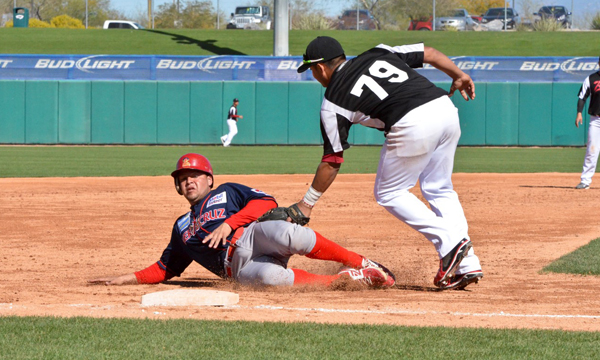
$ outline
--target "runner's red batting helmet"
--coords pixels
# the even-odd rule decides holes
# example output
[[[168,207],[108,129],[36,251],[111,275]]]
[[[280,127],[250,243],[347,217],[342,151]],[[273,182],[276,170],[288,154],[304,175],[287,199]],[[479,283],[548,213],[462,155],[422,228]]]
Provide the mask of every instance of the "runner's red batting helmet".
[[[174,179],[175,185],[177,192],[181,195],[182,193],[179,182],[178,176],[180,171],[191,169],[192,170],[197,170],[205,173],[213,177],[213,172],[212,167],[210,163],[207,158],[199,154],[194,153],[190,153],[182,156],[178,161],[176,166],[176,170],[171,173],[171,175]]]

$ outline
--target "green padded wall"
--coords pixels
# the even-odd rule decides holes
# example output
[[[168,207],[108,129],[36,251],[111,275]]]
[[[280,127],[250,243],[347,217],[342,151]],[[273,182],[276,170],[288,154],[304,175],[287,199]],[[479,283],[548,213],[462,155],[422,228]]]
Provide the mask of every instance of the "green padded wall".
[[[209,144],[219,143],[219,139],[223,134],[223,130],[222,125],[227,114],[221,105],[224,103],[223,94],[223,82],[192,82],[190,90],[191,105],[190,114],[190,123],[191,127],[190,134],[190,143]]]
[[[221,120],[222,124],[222,134],[228,134],[228,127],[226,121],[227,115],[235,97],[240,101],[238,107],[238,115],[242,115],[244,119],[240,119],[237,124],[238,129],[238,133],[231,144],[257,144],[256,139],[256,118],[255,114],[256,110],[256,82],[242,82],[228,81],[223,83],[223,102],[221,106],[224,111],[224,115]],[[214,140],[215,145],[220,143],[220,139],[218,138]]]
[[[289,97],[288,86],[288,82],[256,82],[256,107],[255,111],[256,115],[256,132],[255,139],[257,144],[288,144],[288,101],[286,101]]]
[[[529,146],[548,146],[552,144],[552,120],[552,110],[551,106],[545,106],[540,104],[549,104],[552,100],[552,83],[521,83],[519,87],[519,97],[518,101],[519,107],[519,120],[518,145]]]
[[[92,101],[91,114],[91,143],[98,144],[120,144],[124,142],[124,83],[112,81],[92,81],[91,96]]]
[[[233,98],[240,98],[238,112],[245,117],[238,122],[238,134],[233,141],[233,145],[274,144],[321,144],[319,111],[325,89],[316,82],[167,82],[145,81],[0,81],[0,143],[53,144],[220,144],[220,137],[228,132],[226,117]],[[505,146],[585,146],[589,116],[585,114],[585,124],[579,128],[574,127],[575,111],[580,83],[476,83],[476,100],[466,101],[456,93],[452,99],[459,112],[462,134],[459,145]],[[350,129],[349,142],[356,145],[378,145],[384,142],[383,134],[377,130],[357,125]],[[450,87],[450,82],[435,83],[446,90]]]
[[[189,144],[190,140],[190,82],[158,82],[157,92],[158,96],[157,107],[157,122],[158,144]]]
[[[88,81],[66,81],[59,81],[58,125],[59,135],[59,143],[76,144],[86,144],[90,142],[91,138],[91,83]]]
[[[25,81],[2,80],[0,83],[0,143],[25,143]]]
[[[313,82],[289,82],[288,103],[289,103],[288,114],[288,144],[310,144],[314,145],[322,143],[320,131],[320,106],[322,102],[322,97],[320,89],[322,87],[319,83]]]
[[[459,141],[459,145],[469,145],[473,146],[486,144],[486,109],[487,87],[487,83],[483,83],[475,82],[475,99],[467,101],[458,93],[455,92],[451,99],[458,110],[461,127],[461,137]]]
[[[30,80],[25,82],[25,141],[29,144],[55,144],[59,142],[58,133],[58,81],[38,81]]]
[[[125,143],[130,144],[157,144],[157,83],[153,81],[128,81],[124,83],[124,129]]]
[[[519,83],[487,83],[486,103],[486,145],[517,145],[518,141],[519,87]]]
[[[587,104],[589,104],[589,98],[586,104],[586,108],[584,112],[584,124],[578,128],[575,125],[576,112],[577,108],[578,94],[581,84],[573,83],[555,83],[553,87],[552,100],[550,105],[552,110],[552,145],[559,146],[584,146],[587,142],[587,132],[589,121],[589,116],[587,113]]]

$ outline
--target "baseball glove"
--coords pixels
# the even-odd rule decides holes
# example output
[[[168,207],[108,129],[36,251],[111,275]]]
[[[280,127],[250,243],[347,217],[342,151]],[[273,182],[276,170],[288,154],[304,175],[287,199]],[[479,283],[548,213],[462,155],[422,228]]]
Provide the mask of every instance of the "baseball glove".
[[[291,218],[291,222],[303,226],[309,223],[310,218],[305,216],[302,212],[298,207],[296,203],[288,207],[279,207],[272,209],[268,211],[256,220],[259,222],[274,220],[280,220],[287,221],[288,217]]]

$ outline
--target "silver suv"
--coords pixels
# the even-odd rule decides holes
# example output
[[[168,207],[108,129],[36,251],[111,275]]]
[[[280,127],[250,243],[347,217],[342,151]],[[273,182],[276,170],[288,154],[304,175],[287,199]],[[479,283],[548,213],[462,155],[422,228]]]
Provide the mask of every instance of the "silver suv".
[[[236,7],[235,12],[231,14],[231,19],[227,25],[227,29],[252,29],[259,30],[257,29],[270,30],[272,21],[268,6],[239,6],[241,7]]]

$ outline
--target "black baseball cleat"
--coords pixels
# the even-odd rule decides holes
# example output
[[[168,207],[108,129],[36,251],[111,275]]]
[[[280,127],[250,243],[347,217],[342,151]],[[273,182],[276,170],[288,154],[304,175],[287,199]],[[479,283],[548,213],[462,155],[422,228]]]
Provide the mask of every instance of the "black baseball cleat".
[[[476,283],[483,277],[483,273],[480,269],[463,274],[457,274],[450,278],[446,285],[441,287],[444,290],[454,289],[455,290],[464,290],[469,284]]]
[[[434,285],[444,289],[450,279],[454,274],[458,266],[463,259],[471,248],[472,244],[470,240],[466,239],[463,239],[445,256],[440,260],[440,267],[434,279]]]

